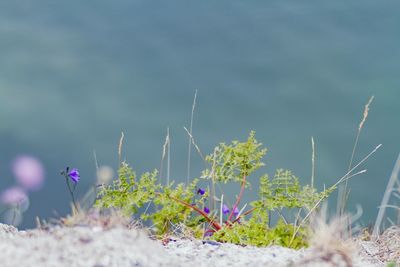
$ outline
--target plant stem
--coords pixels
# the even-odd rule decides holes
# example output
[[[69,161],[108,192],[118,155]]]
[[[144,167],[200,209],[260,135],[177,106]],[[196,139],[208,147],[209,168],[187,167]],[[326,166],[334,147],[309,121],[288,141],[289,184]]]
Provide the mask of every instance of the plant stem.
[[[170,143],[171,145],[170,140],[169,126],[167,129],[168,142],[167,153],[167,179],[166,177],[167,183],[167,187],[170,183]]]
[[[241,218],[253,212],[256,208],[257,207],[253,207],[253,208],[239,216],[230,224],[232,225],[234,223],[238,222]]]
[[[312,165],[311,182],[311,187],[314,188],[314,184],[315,168],[315,146],[314,139],[315,138],[311,137],[312,151]]]
[[[69,192],[71,196],[74,207],[77,212],[78,210],[77,206],[74,195],[69,182],[68,177],[69,176],[64,177],[66,178],[66,182]]]
[[[383,145],[381,144],[377,146],[366,156],[353,167],[342,177],[333,185],[328,188],[332,189],[336,189],[338,185],[342,183],[345,180],[349,179],[349,178],[365,172],[367,170],[363,170],[354,174],[350,175],[355,169],[363,163],[373,154]],[[321,197],[316,203],[310,210],[300,223],[292,236],[291,240],[289,244],[292,244],[296,234],[297,234],[303,224],[325,198],[326,197]]]
[[[16,219],[18,210],[19,210],[19,202],[16,207],[13,208],[13,214],[12,221],[12,225],[15,226]]]
[[[374,100],[374,96],[371,96],[364,109],[363,117],[358,127],[358,128],[352,152],[349,163],[348,171],[350,171],[358,144],[360,135],[363,128],[363,126],[368,116],[369,111],[369,107],[373,100]],[[343,215],[347,200],[349,196],[350,191],[348,189],[348,179],[346,179],[344,186],[344,187],[339,188],[338,194],[337,211],[338,215],[341,216]]]
[[[238,206],[243,195],[245,187],[246,179],[246,175],[243,175],[243,179],[241,185],[241,189],[238,197],[235,204],[234,205],[230,214],[228,218],[228,221],[231,221],[232,218],[235,210]]]
[[[223,227],[218,223],[216,222],[212,219],[202,210],[195,206],[193,206],[186,202],[172,196],[167,196],[170,198],[176,201],[185,206],[194,210],[204,217],[213,227],[214,229],[219,230]]]
[[[189,134],[190,132],[189,138],[188,149],[188,153],[187,172],[187,178],[186,183],[188,186],[190,179],[190,172],[191,156],[191,152],[192,142],[193,136],[192,138],[193,126],[193,121],[194,113],[196,102],[197,95],[197,91],[196,89],[195,93],[192,107],[190,123]]]

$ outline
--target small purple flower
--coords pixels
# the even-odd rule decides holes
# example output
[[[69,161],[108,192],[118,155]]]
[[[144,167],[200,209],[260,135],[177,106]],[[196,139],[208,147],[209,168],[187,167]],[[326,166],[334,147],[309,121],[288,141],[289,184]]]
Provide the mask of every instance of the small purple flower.
[[[197,194],[204,195],[206,191],[205,190],[205,189],[200,188],[197,190]]]
[[[80,175],[78,169],[74,168],[72,169],[70,169],[72,170],[68,172],[68,177],[70,177],[73,182],[76,183],[80,180]]]
[[[238,206],[237,208],[236,206],[233,212],[234,215],[237,216],[238,216],[239,212]]]
[[[215,232],[211,230],[207,230],[204,234],[204,237],[211,237],[214,233]]]
[[[222,208],[223,215],[224,213],[225,215],[228,214],[230,210],[229,209],[227,205],[225,203]]]
[[[204,207],[204,209],[203,209],[206,214],[209,214],[210,213],[210,209],[208,207]]]

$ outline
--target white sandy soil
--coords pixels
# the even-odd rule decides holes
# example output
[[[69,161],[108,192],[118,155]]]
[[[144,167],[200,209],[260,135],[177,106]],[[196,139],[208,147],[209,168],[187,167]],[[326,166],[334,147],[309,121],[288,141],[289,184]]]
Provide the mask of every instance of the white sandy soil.
[[[245,247],[229,244],[224,244],[213,242],[203,242],[199,240],[186,240],[182,239],[172,240],[164,246],[159,241],[151,240],[143,231],[121,227],[117,227],[110,229],[104,229],[98,226],[84,226],[66,227],[56,226],[46,230],[37,229],[26,231],[20,231],[9,225],[0,224],[0,266],[5,267],[37,266],[44,267],[51,266],[64,267],[105,267],[114,266],[118,267],[143,266],[194,266],[198,267],[223,266],[233,267],[238,266],[266,266],[349,266],[340,254],[331,253],[325,254],[319,254],[311,249],[297,251],[290,249],[274,246],[265,248]],[[373,264],[364,256],[363,260],[356,255],[350,259],[352,266],[361,267],[386,266],[378,263]]]

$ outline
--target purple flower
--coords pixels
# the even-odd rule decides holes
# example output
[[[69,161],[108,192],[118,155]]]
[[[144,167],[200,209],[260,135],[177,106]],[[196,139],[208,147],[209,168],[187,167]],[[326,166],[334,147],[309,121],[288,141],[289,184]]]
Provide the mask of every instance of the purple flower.
[[[204,207],[204,209],[203,209],[206,214],[209,214],[210,213],[210,209],[208,207]]]
[[[204,195],[206,191],[205,190],[205,189],[200,188],[197,190],[197,194]]]
[[[37,158],[30,156],[24,155],[16,157],[12,164],[12,170],[15,177],[18,182],[24,189],[31,190],[37,190],[41,188],[43,184],[44,180],[44,168],[41,162]]]
[[[68,177],[70,177],[73,182],[76,183],[80,180],[80,175],[78,169],[74,168],[72,169],[70,169],[72,170],[68,172]]]
[[[238,207],[235,207],[234,211],[233,212],[233,213],[236,217],[239,213],[239,211]]]
[[[209,237],[213,235],[214,233],[215,232],[211,230],[207,230],[204,234],[204,237]]]
[[[0,196],[0,200],[3,204],[10,205],[21,205],[28,201],[28,197],[27,195],[22,188],[18,187],[12,187],[2,192]]]
[[[223,214],[228,214],[230,211],[227,205],[225,204],[223,204],[222,210]]]

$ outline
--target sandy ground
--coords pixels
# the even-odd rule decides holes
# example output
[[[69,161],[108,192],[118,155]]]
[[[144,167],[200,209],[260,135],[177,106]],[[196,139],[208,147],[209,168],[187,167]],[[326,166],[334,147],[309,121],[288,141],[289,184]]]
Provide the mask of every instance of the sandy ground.
[[[362,267],[385,266],[376,259],[373,265],[372,257],[368,258],[368,253],[364,253],[361,259],[357,254],[348,259],[339,253],[325,252],[320,252],[310,249],[296,251],[291,249],[274,246],[265,248],[243,247],[231,244],[223,244],[215,242],[205,242],[198,240],[171,239],[165,246],[158,241],[151,240],[145,233],[139,230],[117,227],[109,229],[104,229],[98,226],[86,226],[64,227],[56,226],[46,230],[38,230],[20,231],[9,225],[0,224],[0,266],[5,267],[37,266],[100,267],[116,266],[120,267],[137,266],[197,266],[265,266],[350,266]],[[371,244],[365,244],[371,249]]]

